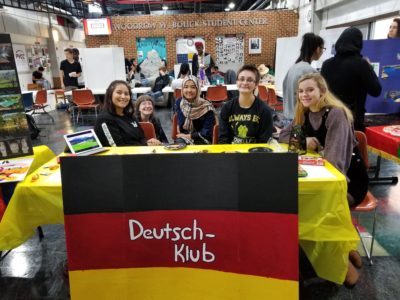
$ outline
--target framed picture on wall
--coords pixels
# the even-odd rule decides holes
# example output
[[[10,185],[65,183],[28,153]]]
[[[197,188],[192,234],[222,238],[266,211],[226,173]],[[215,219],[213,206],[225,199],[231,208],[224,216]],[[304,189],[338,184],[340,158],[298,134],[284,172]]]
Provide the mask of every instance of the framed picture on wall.
[[[262,40],[261,38],[249,38],[249,54],[261,54]]]

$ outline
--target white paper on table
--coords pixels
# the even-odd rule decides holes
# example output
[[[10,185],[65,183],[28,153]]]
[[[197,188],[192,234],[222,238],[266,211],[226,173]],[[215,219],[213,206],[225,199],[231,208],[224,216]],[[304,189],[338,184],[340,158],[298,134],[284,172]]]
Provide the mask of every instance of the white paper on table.
[[[315,179],[313,178],[320,179],[332,179],[337,178],[324,166],[319,166],[305,165],[301,164],[302,168],[307,171],[307,177],[304,178],[306,178]]]

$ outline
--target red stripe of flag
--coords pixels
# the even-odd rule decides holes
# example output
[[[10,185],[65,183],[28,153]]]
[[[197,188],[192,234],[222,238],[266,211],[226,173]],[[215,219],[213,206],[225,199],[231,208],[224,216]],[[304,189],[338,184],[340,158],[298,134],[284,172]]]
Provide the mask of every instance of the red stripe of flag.
[[[210,269],[222,271],[292,280],[298,280],[298,219],[296,214],[225,211],[166,211],[157,211],[121,213],[105,213],[66,215],[65,222],[69,267],[70,270],[147,267],[180,267]]]

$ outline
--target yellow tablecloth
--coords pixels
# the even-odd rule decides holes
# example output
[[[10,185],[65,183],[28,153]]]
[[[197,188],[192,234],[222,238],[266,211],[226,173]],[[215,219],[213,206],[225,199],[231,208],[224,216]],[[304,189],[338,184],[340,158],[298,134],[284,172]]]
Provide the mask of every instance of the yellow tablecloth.
[[[334,178],[315,179],[305,178],[299,179],[299,234],[300,244],[320,277],[338,283],[343,283],[347,270],[348,254],[351,249],[356,249],[359,238],[352,224],[349,208],[347,202],[347,189],[345,177],[327,162],[326,167],[333,174]],[[21,244],[33,235],[37,226],[47,224],[63,223],[63,214],[60,170],[49,170],[49,166],[57,165],[54,159],[28,177],[23,182],[19,183],[12,198],[0,225],[0,251],[14,248]],[[225,151],[234,151],[245,152],[252,147],[266,145],[214,145],[210,146],[191,146],[173,153],[188,153],[205,151],[212,153],[219,153]],[[162,147],[121,147],[109,149],[111,150],[99,155],[172,153]],[[33,182],[31,180],[34,174],[42,174],[37,181]]]

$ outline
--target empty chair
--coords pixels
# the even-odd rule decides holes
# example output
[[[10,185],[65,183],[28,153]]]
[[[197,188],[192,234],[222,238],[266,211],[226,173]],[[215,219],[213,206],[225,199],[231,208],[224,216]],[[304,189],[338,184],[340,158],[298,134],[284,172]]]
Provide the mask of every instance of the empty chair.
[[[172,120],[171,137],[173,141],[175,141],[177,137],[176,137],[179,132],[178,122],[178,118],[177,113],[174,113]]]
[[[226,86],[209,86],[206,93],[206,99],[212,102],[214,106],[214,107],[218,107],[222,105],[224,101],[227,101],[228,99],[227,88]]]
[[[269,98],[268,91],[267,87],[263,85],[259,85],[258,88],[258,97],[264,102],[268,104],[269,104],[268,102]]]
[[[174,94],[175,99],[181,98],[182,96],[182,90],[180,89],[175,89]]]
[[[218,124],[215,124],[213,128],[213,133],[212,144],[218,144],[218,140],[219,126]]]
[[[155,139],[156,137],[155,129],[153,124],[150,122],[139,122],[141,128],[143,129],[146,141],[153,138]]]
[[[54,119],[53,118],[45,109],[47,106],[48,108],[47,99],[47,91],[45,90],[41,90],[37,91],[35,100],[32,107],[32,115],[37,114],[42,114],[46,115],[50,117],[52,121],[52,123],[54,123]],[[39,109],[39,113],[38,111]]]
[[[83,114],[81,114],[83,110],[94,110],[95,114],[95,117],[97,117],[97,111],[99,104],[95,103],[95,98],[91,90],[89,89],[77,89],[72,91],[72,100],[75,105],[72,110],[74,122],[75,122],[75,109],[79,110],[78,111],[76,118],[76,122],[80,121],[79,120],[79,116]],[[82,119],[83,121],[83,117],[82,115]]]
[[[361,203],[351,209],[353,212],[357,213],[357,218],[355,223],[355,227],[360,237],[361,242],[364,250],[366,254],[370,265],[373,264],[372,260],[373,248],[375,237],[376,215],[376,211],[378,204],[378,200],[368,191],[364,199]],[[359,227],[359,215],[364,212],[373,212],[373,216],[372,231],[371,235],[366,236],[366,235],[361,233]],[[367,169],[369,164],[368,160],[367,139],[365,134],[360,131],[355,131],[356,138],[359,144],[360,155],[365,163]],[[366,244],[365,246],[364,238],[371,238],[371,244],[370,249],[367,249]]]

